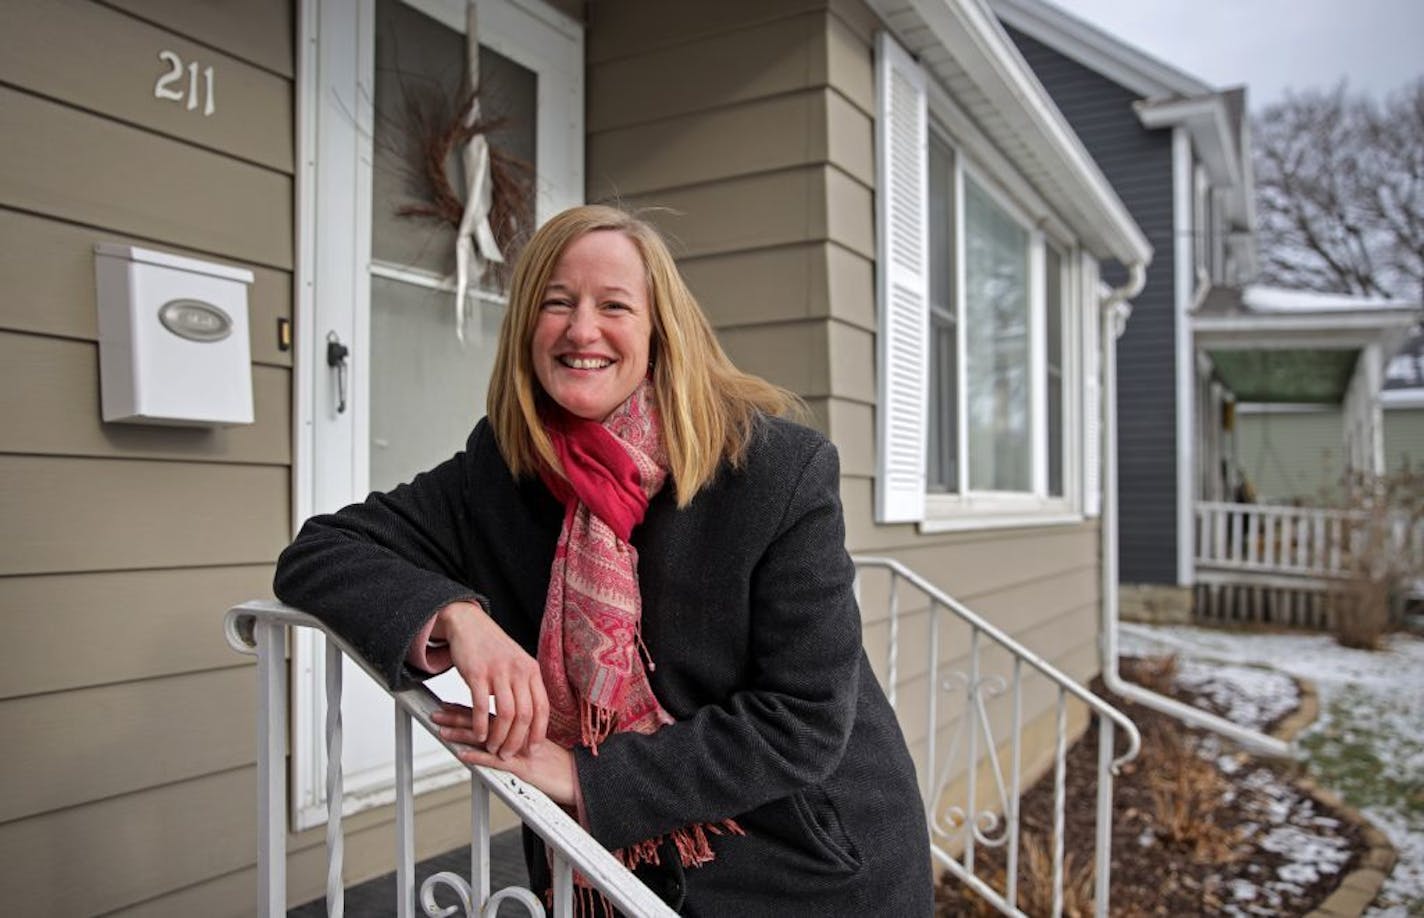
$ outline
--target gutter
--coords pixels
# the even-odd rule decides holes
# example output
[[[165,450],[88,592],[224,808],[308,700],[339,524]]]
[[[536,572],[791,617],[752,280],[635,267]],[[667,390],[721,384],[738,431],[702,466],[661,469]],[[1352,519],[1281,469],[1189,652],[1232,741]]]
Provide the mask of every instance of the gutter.
[[[1117,422],[1116,414],[1117,384],[1115,343],[1131,313],[1129,299],[1141,292],[1145,282],[1145,262],[1129,264],[1129,278],[1123,286],[1110,290],[1100,302],[1103,384],[1102,513],[1100,532],[1102,563],[1102,599],[1099,635],[1100,669],[1106,688],[1117,695],[1175,718],[1191,726],[1212,731],[1236,742],[1251,752],[1271,757],[1292,758],[1292,745],[1256,731],[1247,729],[1218,716],[1122,680],[1118,670],[1118,628],[1119,618],[1118,559]]]

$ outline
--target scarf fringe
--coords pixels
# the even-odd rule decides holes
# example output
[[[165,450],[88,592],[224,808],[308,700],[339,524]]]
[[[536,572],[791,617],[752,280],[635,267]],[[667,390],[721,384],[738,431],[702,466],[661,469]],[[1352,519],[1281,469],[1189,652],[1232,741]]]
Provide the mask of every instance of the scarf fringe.
[[[592,704],[584,699],[579,699],[582,744],[588,747],[592,755],[598,755],[598,744],[606,740],[617,728],[618,712],[613,710]]]
[[[655,866],[660,864],[659,848],[666,839],[672,842],[684,867],[699,867],[716,859],[707,833],[720,836],[726,834],[745,836],[745,832],[734,819],[727,819],[717,823],[698,823],[679,828],[666,835],[643,841],[612,852],[627,869],[632,870],[644,862]]]

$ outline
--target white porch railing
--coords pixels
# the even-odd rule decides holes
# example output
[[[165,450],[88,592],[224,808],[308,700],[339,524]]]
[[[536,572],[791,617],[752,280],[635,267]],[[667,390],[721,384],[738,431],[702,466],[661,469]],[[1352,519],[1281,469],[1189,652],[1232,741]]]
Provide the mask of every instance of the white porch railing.
[[[1348,556],[1345,545],[1352,522],[1366,518],[1363,512],[1332,509],[1199,501],[1196,505],[1196,564],[1200,568],[1324,580],[1344,574]]]
[[[1424,521],[1412,521],[1403,513],[1389,517],[1387,531],[1365,511],[1217,502],[1196,503],[1195,579],[1197,583],[1195,617],[1207,621],[1254,622],[1327,629],[1337,626],[1336,611],[1326,597],[1330,587],[1355,574],[1364,559],[1353,556],[1360,552],[1379,552],[1386,567],[1402,565],[1406,591],[1415,598],[1424,597]]]
[[[343,641],[313,617],[276,602],[256,600],[231,609],[224,620],[228,641],[235,649],[257,655],[259,756],[258,761],[259,811],[258,868],[261,898],[258,913],[265,918],[285,915],[287,811],[285,754],[288,703],[287,690],[286,627],[313,627],[327,634],[326,688],[327,800],[327,905],[329,916],[343,915],[343,864],[341,745],[341,654],[349,656],[380,682],[380,677]],[[491,892],[489,850],[489,796],[492,792],[544,841],[553,856],[553,914],[562,918],[573,915],[573,873],[575,869],[627,915],[673,917],[675,913],[542,792],[505,772],[479,767],[471,767],[472,860],[469,879],[447,871],[427,877],[419,887],[419,903],[425,915],[437,918],[458,914],[493,918],[504,900],[519,902],[532,917],[546,914],[540,895],[515,886]],[[392,912],[400,918],[412,918],[416,913],[412,720],[439,739],[439,728],[429,719],[441,702],[428,688],[418,685],[391,693],[396,713],[396,900]],[[457,904],[440,906],[435,895],[442,886]]]
[[[936,860],[1005,914],[1023,916],[1018,897],[1024,733],[1025,677],[1037,674],[1032,691],[1048,686],[1045,709],[1054,713],[1052,848],[1052,916],[1059,918],[1064,908],[1066,769],[1069,698],[1078,699],[1097,720],[1096,811],[1094,850],[1094,914],[1108,915],[1111,859],[1112,777],[1121,765],[1137,757],[1141,740],[1137,728],[1127,717],[1033,652],[893,558],[855,557],[861,606],[866,608],[866,572],[876,570],[887,581],[886,604],[889,631],[885,682],[890,702],[900,713],[911,701],[898,693],[902,664],[924,665],[924,691],[916,701],[924,703],[927,727],[922,744],[922,786],[931,832],[931,849]],[[968,636],[964,667],[946,675],[941,672],[941,643],[944,627],[967,626]],[[1002,894],[976,873],[977,847],[1004,848],[1006,887]],[[939,756],[940,702],[945,693],[961,696],[963,705],[945,755]],[[1009,707],[1008,776],[1004,774],[1000,742],[995,739],[990,703],[1006,694]],[[927,619],[924,639],[913,660],[900,636],[911,617]],[[929,608],[901,611],[901,584],[909,587]],[[986,764],[993,786],[988,794],[979,794],[980,773]],[[1126,750],[1114,758],[1115,728],[1122,729]],[[1001,666],[1000,657],[1007,663],[1008,674],[990,671]]]

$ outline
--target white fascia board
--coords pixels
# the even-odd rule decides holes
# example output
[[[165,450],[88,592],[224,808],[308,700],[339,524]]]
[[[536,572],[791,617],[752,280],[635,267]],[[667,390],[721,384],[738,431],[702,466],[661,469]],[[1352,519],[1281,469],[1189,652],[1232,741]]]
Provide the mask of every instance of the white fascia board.
[[[1310,403],[1236,402],[1235,412],[1239,415],[1252,415],[1321,414],[1340,410],[1339,406],[1332,404]]]
[[[1413,313],[1403,314],[1398,310],[1382,311],[1369,310],[1345,314],[1321,312],[1220,317],[1193,316],[1192,327],[1199,344],[1222,350],[1287,349],[1312,346],[1363,346],[1375,343],[1386,344],[1408,333],[1415,319]]]
[[[1171,95],[1193,96],[1214,92],[1212,87],[1043,0],[987,0],[993,12],[1008,24],[1105,77],[1144,97]]]
[[[1005,111],[1016,114],[1010,121],[1025,130],[1029,147],[1049,152],[1060,189],[1069,198],[1067,212],[1081,215],[1073,228],[1100,258],[1113,258],[1125,264],[1149,263],[1153,249],[1129,212],[993,15],[981,0],[905,0],[892,5],[908,7],[923,23],[935,42],[945,49],[982,91]],[[891,4],[877,0],[867,0],[883,21],[891,22]]]
[[[1418,387],[1403,389],[1388,389],[1381,391],[1380,400],[1383,409],[1415,409],[1424,408],[1424,388]]]
[[[1187,99],[1149,100],[1134,103],[1139,119],[1145,127],[1152,129],[1182,126],[1190,133],[1197,151],[1218,185],[1238,189],[1242,187],[1241,157],[1234,144],[1229,115],[1224,100],[1219,94],[1211,94]]]

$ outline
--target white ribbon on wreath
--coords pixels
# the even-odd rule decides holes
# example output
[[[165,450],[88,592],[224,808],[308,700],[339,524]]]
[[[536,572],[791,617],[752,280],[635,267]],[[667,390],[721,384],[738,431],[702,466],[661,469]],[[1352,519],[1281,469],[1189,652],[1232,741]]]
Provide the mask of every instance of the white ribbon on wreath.
[[[489,221],[492,199],[492,183],[489,146],[482,133],[475,133],[461,153],[466,183],[465,206],[456,236],[456,258],[457,272],[455,302],[457,339],[464,344],[471,268],[481,272],[487,263],[503,263],[504,259]],[[480,117],[479,82],[479,42],[476,4],[471,0],[467,7],[467,51],[466,58],[469,86],[473,95],[471,104],[464,120],[465,127],[473,126]],[[474,336],[478,344],[482,327],[478,319],[474,323]]]

